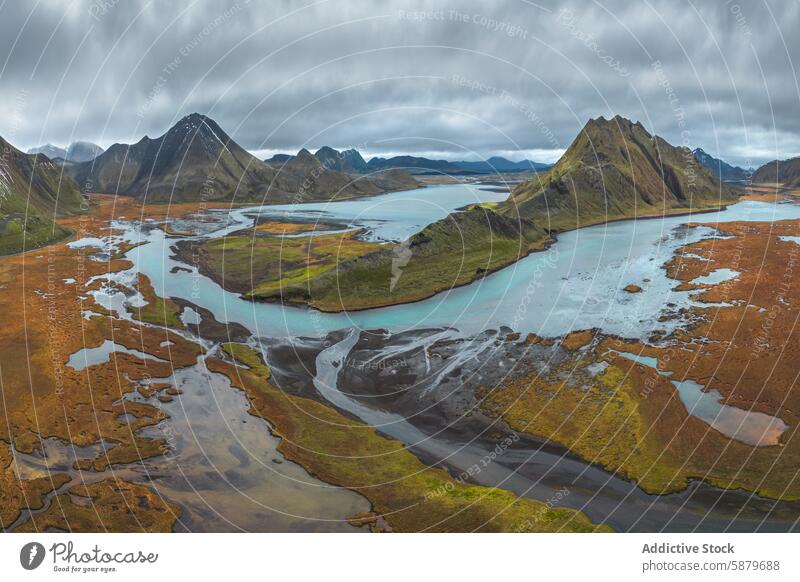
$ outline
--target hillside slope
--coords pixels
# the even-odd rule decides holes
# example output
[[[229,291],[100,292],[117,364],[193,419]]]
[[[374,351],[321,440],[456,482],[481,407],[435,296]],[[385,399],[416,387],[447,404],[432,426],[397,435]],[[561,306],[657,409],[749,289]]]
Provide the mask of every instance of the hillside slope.
[[[774,160],[765,164],[756,170],[752,177],[752,182],[757,183],[777,183],[787,187],[800,187],[800,157],[784,160]]]
[[[81,211],[84,200],[75,183],[45,156],[40,154],[25,154],[8,143],[0,136],[0,254],[7,254],[45,245],[69,235],[69,230],[53,222],[56,218],[75,214]]]

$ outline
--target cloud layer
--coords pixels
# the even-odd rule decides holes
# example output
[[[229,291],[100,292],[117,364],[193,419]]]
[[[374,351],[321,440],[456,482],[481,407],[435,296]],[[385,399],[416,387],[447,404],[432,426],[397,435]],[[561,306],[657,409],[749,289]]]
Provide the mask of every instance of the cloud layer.
[[[620,115],[638,120],[673,143],[694,146],[744,166],[800,154],[800,85],[793,57],[800,55],[796,25],[800,20],[800,3],[792,2],[535,2],[526,1],[438,3],[441,8],[431,9],[431,2],[235,1],[156,2],[51,0],[47,2],[5,2],[0,9],[0,103],[0,135],[22,148],[49,142],[61,145],[83,138],[106,146],[161,134],[180,117],[195,110],[210,115],[249,150],[269,152],[322,146],[356,147],[370,154],[413,152],[452,158],[476,158],[500,153],[515,159],[529,156],[546,162],[558,157],[589,117]]]

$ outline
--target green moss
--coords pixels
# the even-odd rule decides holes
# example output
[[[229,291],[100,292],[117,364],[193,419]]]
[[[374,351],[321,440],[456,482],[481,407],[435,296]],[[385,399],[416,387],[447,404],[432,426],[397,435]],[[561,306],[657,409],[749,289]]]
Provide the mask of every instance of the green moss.
[[[651,423],[640,407],[640,394],[628,372],[612,364],[594,379],[585,376],[580,372],[589,362],[568,360],[563,369],[569,369],[569,381],[552,382],[541,375],[511,381],[487,394],[484,406],[491,411],[500,412],[512,428],[540,436],[563,445],[584,458],[636,480],[646,492],[662,494],[683,489],[687,483],[687,476],[669,455],[665,456],[660,433],[654,431]]]
[[[182,329],[184,325],[180,318],[182,310],[176,303],[171,300],[160,297],[156,294],[148,278],[140,274],[139,280],[136,286],[145,298],[146,305],[142,307],[133,309],[133,318],[142,322]]]
[[[162,325],[175,328],[183,328],[183,323],[180,318],[181,311],[173,302],[160,298],[156,298],[154,302],[149,302],[146,306],[136,309],[134,313],[133,317],[139,321],[147,323]]]
[[[45,246],[65,239],[72,234],[71,230],[55,223],[44,219],[37,215],[30,215],[25,218],[8,217],[4,218],[0,215],[0,255],[12,254]]]
[[[248,297],[258,299],[280,298],[283,293],[288,296],[305,294],[308,282],[336,269],[339,264],[378,249],[380,245],[357,240],[357,232],[323,235],[312,237],[283,237],[263,234],[256,228],[223,238],[205,242],[196,249],[204,270],[225,288],[239,292]]]
[[[246,366],[254,373],[264,379],[268,379],[272,376],[269,368],[265,365],[262,359],[258,353],[247,345],[233,342],[221,344],[222,350],[237,362]]]

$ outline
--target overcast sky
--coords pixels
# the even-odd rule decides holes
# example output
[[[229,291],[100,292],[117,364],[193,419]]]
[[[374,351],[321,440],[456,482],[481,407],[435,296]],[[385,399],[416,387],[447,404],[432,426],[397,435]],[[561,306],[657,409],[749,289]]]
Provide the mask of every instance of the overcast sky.
[[[49,142],[62,146],[78,138],[107,146],[161,135],[181,116],[196,111],[210,115],[244,147],[264,154],[330,145],[339,148],[355,147],[372,156],[405,152],[467,160],[494,154],[553,162],[590,117],[620,115],[637,120],[672,143],[699,147],[741,165],[800,155],[800,86],[795,58],[800,58],[800,2],[693,1],[535,2],[516,0],[502,2],[249,1],[0,0],[0,135],[22,149]]]

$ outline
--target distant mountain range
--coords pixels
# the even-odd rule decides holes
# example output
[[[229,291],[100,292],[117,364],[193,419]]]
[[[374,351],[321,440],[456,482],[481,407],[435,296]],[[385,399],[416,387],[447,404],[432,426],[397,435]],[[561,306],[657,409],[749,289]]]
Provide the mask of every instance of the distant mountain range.
[[[472,171],[479,173],[514,172],[529,172],[533,171],[537,172],[544,171],[550,168],[554,164],[548,164],[536,162],[527,159],[517,162],[513,162],[503,157],[495,156],[485,161],[471,162],[453,162],[457,165],[465,170]]]
[[[392,169],[402,169],[412,174],[425,175],[435,174],[452,175],[488,174],[498,173],[542,171],[548,169],[551,165],[526,160],[515,162],[496,156],[484,161],[459,161],[433,160],[428,158],[408,155],[389,158],[375,157],[366,162],[358,151],[354,149],[338,151],[325,145],[314,154],[327,168],[348,173],[367,173]],[[286,154],[277,154],[264,161],[272,166],[286,163],[293,156]]]
[[[44,245],[67,236],[70,231],[54,222],[54,218],[75,214],[81,211],[84,199],[76,185],[60,168],[44,155],[23,153],[0,137],[0,254],[7,254]]]
[[[412,173],[421,174],[437,174],[450,175],[467,174],[472,172],[466,170],[455,163],[444,160],[432,160],[424,157],[408,156],[397,156],[388,159],[379,157],[375,157],[370,160],[367,165],[369,171],[375,171],[390,168],[402,168]]]
[[[93,143],[82,141],[77,141],[70,144],[67,149],[58,147],[51,144],[29,149],[27,154],[42,154],[54,161],[58,161],[62,160],[73,163],[82,163],[93,159],[104,152],[103,148]]]
[[[752,182],[757,183],[777,183],[786,187],[800,187],[800,156],[785,160],[774,160],[765,164],[753,173],[752,178]]]
[[[163,135],[154,139],[145,137],[135,144],[115,144],[91,161],[67,166],[67,171],[88,190],[104,193],[115,193],[134,196],[150,202],[214,200],[253,201],[267,203],[287,203],[349,198],[418,187],[418,183],[406,172],[384,173],[378,177],[368,176],[355,180],[344,173],[328,169],[315,157],[304,150],[278,167],[258,160],[229,137],[216,122],[206,116],[195,113],[184,117]]]
[[[67,154],[67,149],[50,144],[45,145],[28,149],[27,154],[33,155],[40,154],[47,156],[51,161],[60,158],[65,159]]]
[[[696,148],[693,152],[695,159],[703,166],[708,169],[713,173],[721,180],[729,182],[745,182],[749,180],[753,169],[747,170],[740,167],[731,165],[718,158],[712,156],[700,148]]]

